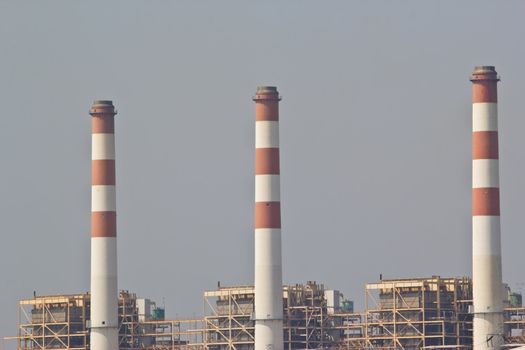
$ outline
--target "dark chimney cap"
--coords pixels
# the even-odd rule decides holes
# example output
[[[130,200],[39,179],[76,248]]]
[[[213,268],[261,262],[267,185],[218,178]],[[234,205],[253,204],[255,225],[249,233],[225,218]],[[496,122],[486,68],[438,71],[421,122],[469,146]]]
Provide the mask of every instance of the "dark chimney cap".
[[[257,89],[257,93],[277,93],[277,87],[273,86],[258,86]]]
[[[495,66],[476,66],[474,70],[474,72],[491,72],[496,73]]]
[[[117,114],[117,112],[111,100],[95,100],[92,105],[89,112],[90,115],[113,115],[113,116]]]
[[[255,96],[253,98],[254,101],[280,101],[281,99],[277,90],[277,87],[273,86],[258,86],[256,90]]]
[[[100,106],[113,106],[113,102],[110,100],[95,100],[93,103],[94,107],[95,105]]]

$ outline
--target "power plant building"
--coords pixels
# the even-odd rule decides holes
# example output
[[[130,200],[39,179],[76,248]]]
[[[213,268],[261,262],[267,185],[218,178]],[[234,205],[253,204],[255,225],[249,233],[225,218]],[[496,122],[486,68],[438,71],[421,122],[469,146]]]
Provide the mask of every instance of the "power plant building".
[[[366,304],[363,312],[354,312],[349,301],[337,290],[327,289],[321,284],[313,282],[284,286],[282,290],[284,347],[288,350],[311,349],[346,349],[350,350],[367,349],[472,349],[472,281],[468,278],[442,278],[435,276],[429,278],[384,280],[367,284],[364,289]],[[255,321],[253,317],[255,293],[254,286],[230,286],[204,292],[205,316],[197,319],[165,319],[165,309],[157,307],[154,301],[139,298],[133,293],[122,291],[119,298],[119,349],[140,350],[180,349],[185,350],[255,350]],[[11,338],[17,340],[17,350],[73,349],[80,350],[89,350],[90,294],[39,296],[20,301],[18,335]],[[508,291],[504,312],[504,343],[509,344],[525,343],[525,310],[520,301],[521,295]]]

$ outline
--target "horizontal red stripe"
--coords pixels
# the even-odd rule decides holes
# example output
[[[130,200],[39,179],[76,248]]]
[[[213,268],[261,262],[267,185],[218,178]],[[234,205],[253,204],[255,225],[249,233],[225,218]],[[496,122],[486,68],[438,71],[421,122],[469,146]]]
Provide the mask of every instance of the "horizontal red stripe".
[[[280,174],[279,157],[279,148],[256,148],[256,167],[255,171],[256,175],[275,174]]]
[[[92,118],[92,133],[114,133],[114,116],[110,114],[105,114],[103,115],[93,115]]]
[[[115,185],[116,181],[115,170],[115,160],[92,160],[92,185]]]
[[[489,80],[485,81],[477,81],[473,82],[473,103],[484,102],[497,102],[497,82],[494,80]]]
[[[472,191],[472,216],[486,215],[499,216],[500,214],[500,209],[499,188],[474,188]]]
[[[256,102],[256,121],[278,121],[279,114],[278,105],[278,100],[260,100]]]
[[[498,135],[497,131],[481,131],[479,132],[473,132],[472,143],[472,159],[499,159],[498,144]]]
[[[255,228],[281,228],[280,202],[255,202]]]
[[[91,221],[91,237],[116,237],[116,212],[110,211],[112,212],[92,212]]]

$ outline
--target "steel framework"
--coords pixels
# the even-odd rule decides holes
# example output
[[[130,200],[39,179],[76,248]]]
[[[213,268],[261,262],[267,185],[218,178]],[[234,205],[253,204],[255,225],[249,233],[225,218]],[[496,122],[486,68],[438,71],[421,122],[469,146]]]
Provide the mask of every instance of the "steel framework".
[[[18,317],[19,321],[18,334],[18,350],[24,350],[47,349],[60,349],[83,350],[87,347],[89,335],[86,326],[87,315],[89,314],[89,308],[88,304],[89,296],[88,294],[76,295],[46,296],[25,300],[19,301]]]
[[[283,287],[284,334],[285,350],[311,349],[344,349],[348,350],[367,349],[472,349],[472,316],[469,312],[472,295],[470,278],[442,278],[435,276],[430,278],[387,280],[365,285],[366,306],[364,313],[349,313],[339,309],[329,312],[324,286],[313,282]],[[126,291],[120,292],[119,305],[119,346],[121,350],[254,350],[254,290],[253,286],[232,286],[204,292],[205,317],[198,319],[165,320],[145,319],[139,313],[136,295]],[[8,338],[17,340],[18,350],[41,350],[52,349],[89,350],[89,322],[90,300],[89,294],[73,295],[39,296],[19,302],[19,324],[17,336]],[[525,308],[520,305],[506,306],[505,313],[505,340],[507,344],[525,344]]]
[[[204,348],[211,350],[254,350],[254,322],[253,318],[254,306],[254,286],[234,286],[232,287],[223,287],[213,291],[206,291],[204,295],[205,313]],[[325,348],[329,345],[330,333],[327,329],[328,317],[324,295],[324,287],[313,282],[309,282],[304,285],[283,286],[284,326],[284,349],[314,349]]]
[[[19,324],[17,336],[5,338],[17,340],[17,350],[43,350],[50,349],[89,350],[89,321],[90,295],[86,294],[51,296],[37,296],[33,298],[20,301],[18,310]],[[203,320],[199,319],[195,320],[139,320],[136,295],[122,290],[119,299],[119,350],[167,350],[184,349],[198,350],[202,349]]]
[[[334,316],[342,320],[338,323],[343,331],[343,340],[340,346],[349,349],[361,349],[365,348],[382,349],[418,349],[432,347],[455,346],[455,348],[468,348],[472,340],[472,317],[469,313],[469,306],[471,302],[471,283],[469,278],[453,278],[443,279],[436,276],[431,278],[417,279],[383,280],[378,283],[366,284],[365,289],[365,311],[362,315],[354,314],[339,314]]]

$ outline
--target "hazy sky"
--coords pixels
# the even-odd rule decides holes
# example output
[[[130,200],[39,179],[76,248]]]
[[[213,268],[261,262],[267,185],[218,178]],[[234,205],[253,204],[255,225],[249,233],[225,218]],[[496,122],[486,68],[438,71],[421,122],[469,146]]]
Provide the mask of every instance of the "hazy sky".
[[[525,168],[525,120],[522,109],[525,76],[524,1],[85,1],[0,1],[0,75],[1,127],[0,218],[3,233],[0,248],[0,336],[17,334],[17,301],[33,294],[72,293],[89,291],[90,207],[90,105],[94,99],[112,99],[120,113],[116,116],[119,261],[119,287],[165,303],[168,317],[190,317],[202,314],[202,291],[222,285],[253,283],[254,103],[251,99],[257,85],[276,85],[281,93],[281,168],[284,282],[297,284],[313,279],[340,290],[361,308],[364,284],[385,277],[459,276],[471,274],[470,157],[471,119],[471,84],[468,79],[475,65],[495,65],[500,77],[500,150],[504,279],[515,289],[523,287]]]

